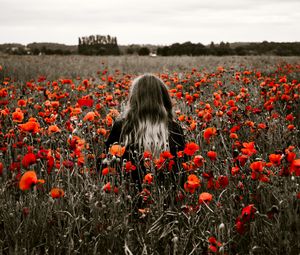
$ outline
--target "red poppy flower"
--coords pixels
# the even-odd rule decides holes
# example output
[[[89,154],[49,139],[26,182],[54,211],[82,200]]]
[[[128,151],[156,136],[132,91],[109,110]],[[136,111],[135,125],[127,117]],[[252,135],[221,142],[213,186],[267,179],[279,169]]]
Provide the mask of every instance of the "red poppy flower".
[[[232,139],[238,139],[238,135],[235,133],[230,133],[230,136],[228,136]]]
[[[144,159],[148,159],[146,158],[151,159],[152,159],[152,155],[149,151],[145,151],[143,155]]]
[[[236,133],[239,129],[240,131],[241,126],[239,125],[237,125],[235,126],[230,129],[230,133]]]
[[[99,128],[98,130],[97,128],[97,133],[105,137],[107,133],[107,130],[103,128]]]
[[[23,107],[21,106],[26,106],[27,102],[26,100],[22,99],[21,98],[18,102],[18,106]]]
[[[106,124],[108,127],[112,126],[113,120],[111,116],[107,115],[105,120]]]
[[[109,168],[107,167],[103,169],[102,172],[103,177],[104,176],[108,174],[109,172]]]
[[[179,151],[175,154],[177,154],[177,158],[181,158],[184,157],[184,153],[182,149],[181,151]]]
[[[234,177],[237,173],[238,175],[238,173],[240,170],[238,166],[235,166],[231,168],[231,173]]]
[[[7,116],[10,112],[8,108],[7,108],[0,110],[0,116]],[[1,106],[1,101],[0,104]]]
[[[229,182],[228,178],[229,177],[225,176],[222,175],[218,177],[218,181],[219,185],[223,188],[226,188],[228,186]]]
[[[6,97],[8,94],[7,89],[5,88],[1,88],[0,91],[0,97]]]
[[[48,127],[48,133],[51,134],[61,132],[61,131],[56,125],[52,125]]]
[[[262,182],[268,183],[269,181],[270,183],[270,179],[266,174],[262,174],[258,176],[259,180]],[[253,177],[253,173],[252,172],[251,178],[254,179],[258,177],[255,177],[257,176]]]
[[[161,151],[160,158],[164,160],[175,158],[174,157],[171,153],[170,151],[163,151],[162,153]]]
[[[296,157],[296,153],[287,151],[286,153],[287,153],[286,157],[287,161],[291,163]]]
[[[36,173],[33,171],[28,171],[24,173],[20,180],[19,184],[19,188],[24,191],[27,190],[29,190],[33,185],[37,184],[38,181]]]
[[[120,157],[122,157],[125,152],[125,146],[123,147],[117,144],[113,145],[112,145],[109,150],[110,154]]]
[[[36,163],[36,158],[35,154],[31,153],[27,153],[23,158],[22,160],[22,164],[24,168],[28,168],[31,165]]]
[[[209,151],[208,150],[207,155],[210,159],[211,160],[213,161],[216,160],[217,156],[217,153],[214,151]]]
[[[60,104],[59,101],[51,101],[51,106],[55,108],[59,107]]]
[[[258,172],[262,172],[264,167],[264,162],[260,161],[256,161],[256,162],[251,163],[250,167],[252,171]]]
[[[257,153],[257,149],[256,151],[254,142],[251,142],[247,143],[243,143],[243,147],[245,147],[241,149],[242,153],[245,155],[250,156],[248,157],[252,156],[252,155]]]
[[[48,156],[47,161],[47,171],[49,175],[52,170],[54,166],[55,161],[53,157],[54,156]]]
[[[241,235],[245,233],[245,223],[241,221],[240,217],[239,216],[236,220],[236,224],[235,225],[237,232]]]
[[[69,115],[74,116],[75,116],[81,113],[82,111],[83,110],[79,107],[74,107],[76,108],[71,108],[71,114]]]
[[[150,173],[149,173],[145,175],[144,179],[144,183],[151,184],[153,181],[153,175]]]
[[[110,192],[111,190],[111,185],[109,181],[108,183],[107,183],[103,186],[103,190],[106,192]]]
[[[256,211],[256,207],[255,209],[254,204],[251,204],[247,206],[242,209],[241,217],[244,222],[250,221],[250,220],[254,218],[254,215]]]
[[[136,166],[132,164],[132,162],[131,161],[127,161],[125,165],[125,169],[128,174],[130,172],[136,170]]]
[[[239,155],[237,158],[241,166],[244,166],[246,163],[249,157],[246,155]]]
[[[203,134],[204,138],[208,143],[211,137],[216,135],[217,133],[217,132],[216,128],[212,127],[208,127],[210,128],[205,129]]]
[[[186,155],[192,156],[196,153],[195,152],[199,150],[199,146],[195,143],[193,142],[189,142],[191,143],[188,143],[185,145],[184,152]]]
[[[180,115],[178,118],[178,120],[182,122],[183,121],[185,120],[185,115]]]
[[[300,176],[300,159],[297,159],[293,160],[293,161],[291,165],[291,172],[295,172],[296,177],[297,176]]]
[[[71,79],[62,79],[61,82],[63,85],[66,84],[72,84],[73,83]]]
[[[51,155],[51,150],[49,150],[41,148],[38,152],[37,155],[38,158],[43,159],[47,159],[47,157]]]
[[[222,245],[222,243],[218,242],[220,241],[217,241],[215,237],[209,237],[208,240],[209,244],[210,244],[208,248],[209,248],[210,251],[216,253],[218,251],[218,247],[221,247]]]
[[[264,123],[260,123],[257,125],[258,129],[266,129],[267,127],[268,126]]]
[[[216,253],[217,253],[218,249],[217,247],[211,244],[210,244],[208,248],[211,252]]]
[[[35,133],[39,132],[40,125],[39,124],[36,120],[35,118],[30,118],[28,122],[23,124],[19,124],[19,128],[23,131],[25,131]]]
[[[282,156],[281,154],[270,154],[269,157],[270,162],[271,162],[276,165],[278,165],[276,166],[280,165]]]
[[[8,105],[9,103],[9,101],[7,100],[0,100],[0,105]]]
[[[94,103],[94,100],[90,99],[87,99],[81,98],[80,100],[79,98],[77,102],[81,108],[83,106],[92,107]]]
[[[295,118],[292,114],[288,114],[286,117],[286,121],[287,119],[288,121],[293,122]]]
[[[205,162],[204,158],[200,155],[195,155],[194,159],[193,160],[194,164],[198,167],[201,167],[204,163]]]
[[[2,162],[0,162],[0,177],[3,173],[3,169],[4,167]]]
[[[191,164],[193,163],[189,161],[188,162],[184,162],[183,161],[182,166],[185,171],[190,171],[195,169],[194,164]]]
[[[56,198],[54,199],[64,197],[65,193],[63,189],[59,188],[52,188],[50,192],[52,198]]]
[[[200,194],[199,197],[199,204],[201,204],[205,202],[206,203],[210,203],[208,202],[212,201],[213,197],[213,195],[209,193],[205,192],[204,192]]]
[[[88,112],[83,119],[83,121],[94,121],[94,120],[96,116],[95,112]]]
[[[193,194],[198,187],[200,187],[200,183],[201,183],[199,178],[194,174],[190,174],[188,177],[187,181],[184,185],[184,187],[185,191]]]
[[[21,123],[23,121],[24,117],[24,115],[22,111],[18,108],[17,108],[15,112],[12,113],[12,118],[14,122]]]
[[[111,95],[107,95],[105,99],[107,102],[108,100],[108,102],[113,100],[113,96]]]

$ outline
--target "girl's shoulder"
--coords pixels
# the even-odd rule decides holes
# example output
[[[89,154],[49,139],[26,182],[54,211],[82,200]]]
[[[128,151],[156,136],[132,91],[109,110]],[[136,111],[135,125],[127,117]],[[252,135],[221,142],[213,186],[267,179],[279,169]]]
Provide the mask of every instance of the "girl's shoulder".
[[[124,120],[124,118],[121,118],[117,117],[114,122],[114,126],[119,127],[121,128],[123,124]]]
[[[126,120],[122,117],[117,117],[114,122],[113,125],[112,129],[119,131],[121,131],[125,121]]]
[[[119,142],[121,133],[122,131],[123,120],[118,118],[114,121],[114,123],[112,127],[108,138],[105,143],[107,148],[109,148],[109,146],[116,142]]]
[[[169,122],[169,134],[170,152],[173,154],[171,155],[176,155],[176,151],[177,152],[184,149],[185,143],[185,139],[183,130],[180,124],[173,120],[174,121]]]
[[[183,130],[180,124],[173,120],[171,121],[170,121],[168,126],[169,130],[170,133],[183,134]]]

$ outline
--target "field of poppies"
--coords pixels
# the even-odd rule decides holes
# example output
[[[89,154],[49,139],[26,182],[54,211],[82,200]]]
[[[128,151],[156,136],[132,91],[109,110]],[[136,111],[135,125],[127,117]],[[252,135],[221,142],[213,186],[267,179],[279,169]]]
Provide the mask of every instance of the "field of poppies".
[[[67,57],[42,56],[8,57],[0,56],[0,254],[7,254],[299,254],[300,248],[300,79],[300,58],[258,57],[202,57],[192,58],[108,57],[104,58],[71,56]],[[166,151],[162,152],[159,159],[153,159],[149,152],[144,152],[144,162],[148,171],[143,180],[143,190],[137,193],[126,176],[137,169],[132,162],[121,160],[125,149],[117,143],[106,152],[104,144],[115,120],[124,108],[132,80],[142,72],[152,72],[158,75],[167,85],[174,104],[174,114],[176,121],[184,128],[186,147],[175,156]],[[156,177],[158,172],[168,178],[172,172],[175,163],[185,175],[184,185],[171,186],[167,183],[160,183]]]

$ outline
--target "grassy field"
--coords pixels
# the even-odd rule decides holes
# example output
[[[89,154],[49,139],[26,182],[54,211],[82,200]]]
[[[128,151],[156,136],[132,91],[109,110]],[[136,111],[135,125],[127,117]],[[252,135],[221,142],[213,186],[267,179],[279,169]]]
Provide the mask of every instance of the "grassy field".
[[[0,250],[1,254],[299,254],[300,248],[300,134],[300,57],[235,57],[149,57],[123,56],[119,57],[47,56],[0,56]],[[153,72],[160,76],[168,86],[174,105],[175,120],[184,128],[186,147],[174,162],[187,177],[184,186],[170,187],[169,183],[159,184],[155,174],[160,171],[168,181],[172,168],[172,159],[164,152],[158,160],[151,159],[148,175],[144,177],[143,191],[137,193],[127,176],[134,170],[115,150],[105,151],[104,145],[113,124],[127,98],[132,79],[143,72]],[[103,163],[100,167],[97,163],[100,158]]]
[[[21,81],[28,81],[36,78],[41,75],[46,75],[48,80],[53,80],[61,78],[75,78],[79,76],[83,78],[96,77],[100,77],[96,73],[105,68],[112,73],[116,70],[120,70],[123,74],[139,74],[147,72],[158,73],[169,73],[190,71],[192,67],[201,70],[207,70],[211,72],[215,71],[216,67],[221,66],[232,67],[237,70],[240,68],[244,69],[248,68],[252,70],[256,69],[263,70],[270,73],[276,70],[278,64],[284,62],[292,64],[299,64],[299,57],[253,56],[246,56],[242,57],[238,56],[218,57],[213,56],[193,57],[189,57],[185,56],[181,57],[158,57],[124,56],[33,56],[26,56],[0,55],[0,64],[3,68],[2,75],[12,77]]]

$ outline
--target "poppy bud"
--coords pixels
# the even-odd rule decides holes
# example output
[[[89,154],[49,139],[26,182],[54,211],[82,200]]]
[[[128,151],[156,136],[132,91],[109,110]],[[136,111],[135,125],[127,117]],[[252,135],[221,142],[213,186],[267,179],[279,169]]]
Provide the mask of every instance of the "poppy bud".
[[[222,231],[225,227],[225,224],[223,223],[221,223],[218,228],[220,230],[218,231]]]
[[[236,158],[239,154],[239,152],[236,148],[233,152],[233,157]]]
[[[177,236],[174,236],[172,240],[174,244],[177,244],[179,239]]]

